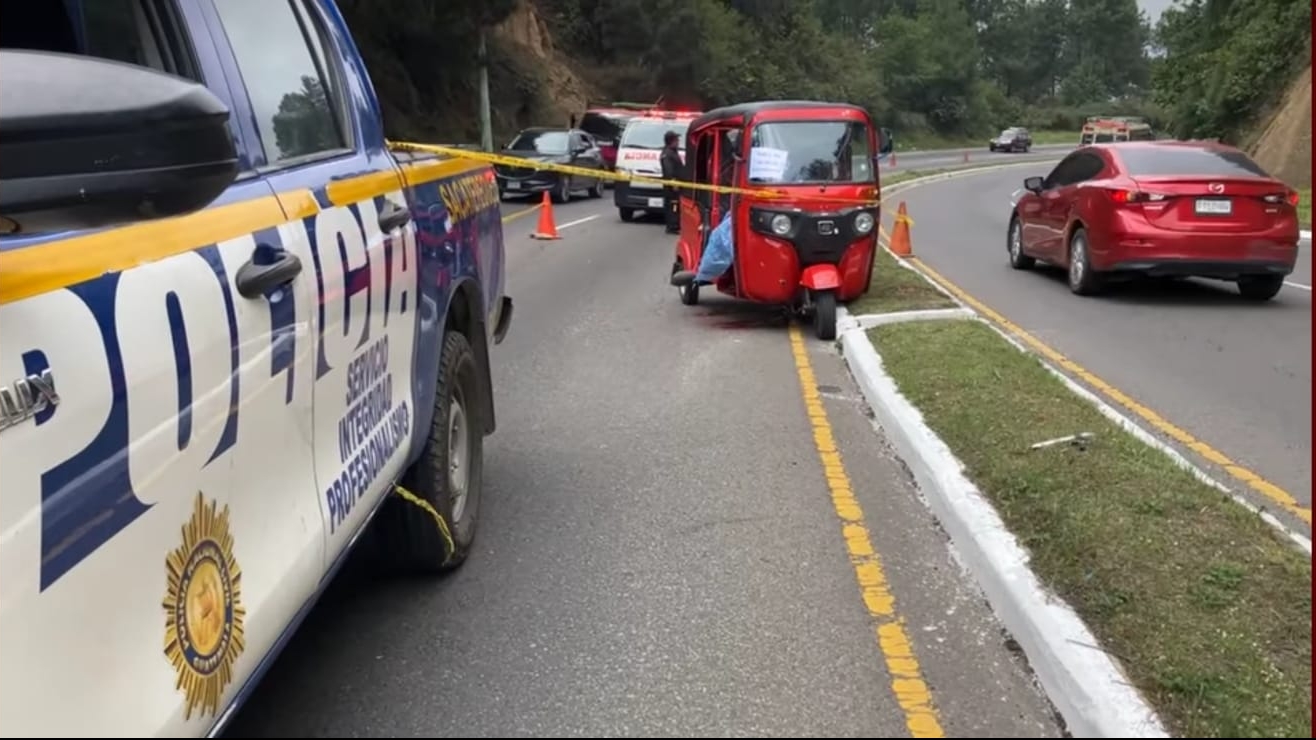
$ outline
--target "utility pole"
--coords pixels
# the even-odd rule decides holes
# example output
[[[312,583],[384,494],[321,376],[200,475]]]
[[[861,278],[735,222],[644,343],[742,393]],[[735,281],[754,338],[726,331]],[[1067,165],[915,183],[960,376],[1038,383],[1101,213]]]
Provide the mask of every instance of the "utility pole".
[[[484,151],[489,152],[493,150],[488,72],[488,60],[486,40],[486,28],[482,25],[479,32],[477,59],[478,63],[479,113],[481,132],[481,146]]]

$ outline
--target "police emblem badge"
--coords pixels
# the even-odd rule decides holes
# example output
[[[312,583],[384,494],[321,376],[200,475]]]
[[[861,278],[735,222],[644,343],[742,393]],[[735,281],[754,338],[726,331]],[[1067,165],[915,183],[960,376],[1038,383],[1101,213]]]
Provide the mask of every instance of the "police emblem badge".
[[[182,528],[182,542],[166,558],[166,593],[163,602],[166,623],[164,652],[177,674],[176,689],[181,689],[185,698],[185,718],[190,720],[194,713],[215,715],[219,710],[221,697],[233,679],[232,666],[243,651],[245,609],[241,602],[241,571],[234,554],[228,507],[218,510],[216,501],[207,502],[198,491],[190,519]]]

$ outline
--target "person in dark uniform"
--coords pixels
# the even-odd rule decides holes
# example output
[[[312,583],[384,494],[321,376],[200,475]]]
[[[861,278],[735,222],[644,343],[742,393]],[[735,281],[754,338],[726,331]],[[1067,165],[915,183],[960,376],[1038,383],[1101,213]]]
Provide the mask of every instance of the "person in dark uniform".
[[[660,159],[662,171],[662,179],[667,180],[678,180],[682,178],[684,168],[679,149],[680,135],[674,131],[668,130],[664,136],[664,147]],[[664,186],[663,196],[664,200],[664,213],[667,233],[679,233],[679,223],[678,188],[670,186]]]

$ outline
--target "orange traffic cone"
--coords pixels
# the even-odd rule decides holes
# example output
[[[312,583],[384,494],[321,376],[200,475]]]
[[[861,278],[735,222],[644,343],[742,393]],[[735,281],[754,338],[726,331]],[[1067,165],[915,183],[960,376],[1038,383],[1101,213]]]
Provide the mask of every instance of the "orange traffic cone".
[[[543,195],[536,232],[531,234],[531,238],[543,240],[555,240],[560,239],[552,211],[552,204],[549,194],[546,190]]]
[[[905,201],[899,203],[893,231],[890,241],[889,248],[894,255],[901,257],[907,257],[912,255],[912,247],[910,237],[910,228],[912,222],[907,213]]]

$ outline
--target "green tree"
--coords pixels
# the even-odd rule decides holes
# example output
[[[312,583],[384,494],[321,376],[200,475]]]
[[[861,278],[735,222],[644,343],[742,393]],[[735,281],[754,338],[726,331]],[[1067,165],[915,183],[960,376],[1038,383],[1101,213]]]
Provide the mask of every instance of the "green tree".
[[[319,80],[304,74],[301,78],[302,89],[298,92],[285,94],[275,115],[273,122],[276,138],[276,145],[285,159],[337,147],[340,143],[337,130],[325,127],[325,122],[333,119],[333,114],[328,103],[327,96]]]
[[[1169,109],[1172,132],[1181,137],[1216,137],[1235,142],[1242,131],[1286,85],[1299,65],[1310,62],[1311,3],[1307,0],[1188,0],[1164,12],[1156,32],[1156,42],[1164,53],[1155,66],[1153,77],[1156,99]]]
[[[880,60],[884,70],[891,104],[901,111],[912,112],[924,119],[933,130],[943,133],[971,133],[975,127],[970,115],[977,87],[979,53],[975,29],[967,10],[961,0],[919,0],[913,16],[896,13],[883,18],[879,39]]]
[[[1066,26],[1069,32],[1066,41],[1068,79],[1062,81],[1062,87],[1075,92],[1064,96],[1074,103],[1127,95],[1147,85],[1149,66],[1147,51],[1149,32],[1147,19],[1137,6],[1136,0],[1070,0]]]

